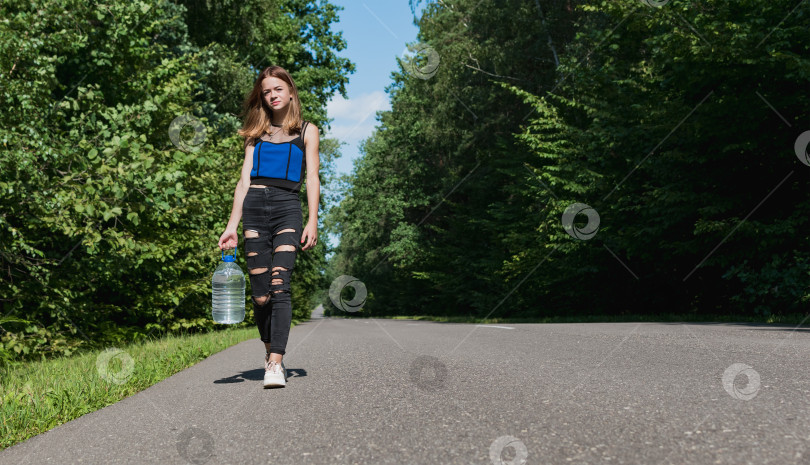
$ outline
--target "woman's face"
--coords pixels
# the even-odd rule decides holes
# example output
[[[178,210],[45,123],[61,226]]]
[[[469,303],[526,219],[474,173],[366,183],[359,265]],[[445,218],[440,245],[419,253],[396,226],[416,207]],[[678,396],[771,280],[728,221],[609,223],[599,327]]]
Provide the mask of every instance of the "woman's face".
[[[290,90],[287,84],[282,80],[276,77],[271,76],[264,79],[262,83],[262,96],[267,106],[275,111],[284,109],[290,104],[291,100]]]

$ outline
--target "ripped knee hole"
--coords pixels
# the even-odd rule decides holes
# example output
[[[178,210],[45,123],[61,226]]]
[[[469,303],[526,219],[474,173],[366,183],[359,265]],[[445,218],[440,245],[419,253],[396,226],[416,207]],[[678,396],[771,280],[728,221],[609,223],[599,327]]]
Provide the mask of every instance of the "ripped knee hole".
[[[257,305],[262,306],[267,303],[267,302],[270,298],[270,292],[269,292],[263,296],[255,297],[257,296],[252,296],[252,298]]]

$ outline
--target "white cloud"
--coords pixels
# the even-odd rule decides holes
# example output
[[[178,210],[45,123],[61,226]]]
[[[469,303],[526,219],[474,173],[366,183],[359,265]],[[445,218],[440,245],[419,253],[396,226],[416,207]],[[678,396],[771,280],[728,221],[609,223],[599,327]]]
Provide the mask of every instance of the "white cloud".
[[[327,103],[327,116],[334,119],[331,124],[331,129],[325,137],[333,137],[349,144],[353,149],[361,140],[370,136],[377,122],[375,117],[376,111],[390,109],[388,95],[382,91],[375,91],[350,99],[345,99],[339,94]]]

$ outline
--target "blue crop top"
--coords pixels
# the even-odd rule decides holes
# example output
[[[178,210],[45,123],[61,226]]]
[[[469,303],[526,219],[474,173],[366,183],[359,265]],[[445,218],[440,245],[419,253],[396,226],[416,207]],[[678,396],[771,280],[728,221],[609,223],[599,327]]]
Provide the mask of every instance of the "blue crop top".
[[[305,148],[303,138],[307,125],[306,120],[302,126],[301,134],[293,137],[289,136],[283,136],[279,139],[289,139],[281,142],[272,142],[264,139],[269,137],[268,133],[256,139],[253,154],[253,165],[250,175],[251,185],[271,185],[298,193],[304,180],[306,160],[305,155]]]

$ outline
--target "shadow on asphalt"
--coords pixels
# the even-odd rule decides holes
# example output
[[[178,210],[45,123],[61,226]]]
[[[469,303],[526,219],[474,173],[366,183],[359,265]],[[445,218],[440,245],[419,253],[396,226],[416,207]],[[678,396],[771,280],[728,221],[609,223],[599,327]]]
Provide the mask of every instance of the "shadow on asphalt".
[[[810,315],[808,318],[799,324],[783,323],[716,321],[691,321],[687,320],[679,321],[648,321],[632,320],[620,321],[556,322],[532,321],[503,321],[495,323],[482,323],[486,325],[534,324],[555,325],[575,324],[588,325],[586,324],[644,323],[668,325],[677,325],[681,324],[711,326],[741,326],[748,327],[755,330],[768,331],[782,331],[806,333],[810,333]],[[395,320],[387,318],[378,318],[378,321],[404,321],[418,323],[424,323],[447,324],[451,325],[458,324],[483,324],[474,322],[437,321],[409,319],[401,319]],[[371,317],[355,317],[353,318],[342,318],[352,320],[367,320]]]
[[[228,377],[213,381],[214,384],[237,383],[245,381],[260,381],[264,379],[265,370],[260,368],[246,371]],[[307,376],[306,370],[302,369],[287,368],[287,378]]]
[[[795,324],[769,323],[739,322],[693,322],[685,321],[683,322],[656,322],[659,324],[687,324],[692,325],[715,326],[721,325],[738,326],[745,326],[753,329],[765,331],[783,331],[810,332],[806,322],[801,326]]]

